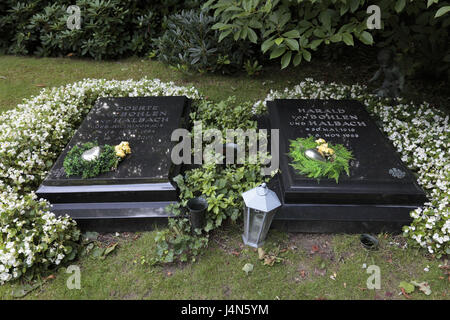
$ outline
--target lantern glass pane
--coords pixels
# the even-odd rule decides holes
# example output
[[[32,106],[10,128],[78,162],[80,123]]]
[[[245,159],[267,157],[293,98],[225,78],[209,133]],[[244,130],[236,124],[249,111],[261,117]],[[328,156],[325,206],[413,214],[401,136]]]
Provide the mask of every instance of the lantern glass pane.
[[[248,241],[256,244],[257,242],[263,227],[264,217],[265,213],[261,211],[254,209],[250,209],[250,225],[249,232]]]
[[[276,211],[276,209],[271,211],[267,213],[266,214],[266,218],[264,226],[264,229],[262,233],[260,241],[266,240],[265,239],[266,237],[272,222],[274,216]]]

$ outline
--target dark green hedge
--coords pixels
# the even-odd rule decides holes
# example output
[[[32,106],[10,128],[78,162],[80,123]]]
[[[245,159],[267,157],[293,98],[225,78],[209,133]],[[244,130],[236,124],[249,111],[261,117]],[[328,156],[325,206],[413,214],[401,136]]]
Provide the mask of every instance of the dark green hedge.
[[[138,1],[130,0],[80,0],[76,1],[64,0],[49,1],[43,0],[25,1],[7,0],[0,3],[0,48],[4,53],[13,54],[31,54],[41,56],[60,56],[70,54],[77,56],[88,56],[98,59],[104,59],[117,58],[134,54],[141,55],[147,53],[152,47],[152,39],[159,36],[162,30],[165,16],[183,9],[200,6],[200,0],[187,1],[175,0]],[[69,15],[66,11],[68,6],[77,4],[81,10],[82,24],[80,30],[69,30],[66,23]]]

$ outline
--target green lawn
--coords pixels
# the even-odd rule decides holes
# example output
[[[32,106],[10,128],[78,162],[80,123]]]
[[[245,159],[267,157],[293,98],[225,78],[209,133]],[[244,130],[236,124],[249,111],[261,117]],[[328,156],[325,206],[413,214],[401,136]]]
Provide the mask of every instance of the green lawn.
[[[401,236],[379,235],[380,247],[378,251],[367,251],[360,246],[358,235],[336,235],[288,234],[272,230],[264,250],[277,258],[272,266],[264,265],[254,249],[243,247],[241,237],[242,225],[230,225],[213,233],[209,248],[193,263],[151,266],[147,263],[154,249],[154,232],[100,235],[96,245],[105,247],[118,242],[117,249],[104,258],[94,256],[93,251],[73,262],[81,268],[81,289],[68,290],[66,283],[69,276],[64,267],[44,276],[41,285],[23,298],[28,299],[376,299],[447,299],[449,285],[448,264],[446,260],[433,259],[420,250],[412,248],[403,248],[405,240]],[[164,81],[172,80],[181,85],[193,85],[211,99],[219,100],[235,94],[240,101],[263,99],[270,89],[279,89],[296,84],[306,76],[320,80],[348,82],[366,80],[369,66],[363,72],[356,67],[346,68],[345,64],[329,65],[320,61],[280,72],[277,66],[269,68],[260,77],[250,78],[244,74],[235,76],[206,75],[184,76],[157,62],[133,58],[116,62],[100,62],[62,58],[39,58],[0,56],[0,111],[12,108],[24,98],[37,94],[42,86],[57,86],[87,78],[121,79],[158,78]],[[400,281],[428,282],[433,293],[428,297],[417,289],[407,297],[400,294]],[[381,290],[367,290],[366,281],[369,275],[363,266],[378,265],[381,273]],[[9,300],[26,281],[22,280],[0,286],[0,298]],[[246,263],[254,264],[254,270],[247,275],[242,269]]]

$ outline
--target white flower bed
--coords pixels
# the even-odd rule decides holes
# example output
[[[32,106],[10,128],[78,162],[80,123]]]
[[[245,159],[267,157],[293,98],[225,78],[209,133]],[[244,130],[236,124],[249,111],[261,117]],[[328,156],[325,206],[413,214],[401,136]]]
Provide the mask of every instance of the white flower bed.
[[[1,231],[0,242],[0,284],[17,278],[26,273],[31,273],[60,264],[74,257],[79,237],[79,233],[75,223],[69,217],[57,217],[49,211],[48,202],[36,198],[34,191],[46,175],[55,160],[74,133],[81,121],[99,97],[116,96],[174,96],[183,95],[195,99],[201,98],[199,92],[193,88],[180,87],[173,84],[148,79],[119,81],[94,80],[89,79],[57,88],[42,90],[40,94],[25,101],[16,108],[0,115],[0,227]]]
[[[254,112],[259,113],[266,108],[266,101],[279,98],[330,99],[357,99],[364,103],[370,113],[381,121],[382,129],[393,143],[409,168],[418,174],[417,181],[427,193],[429,200],[423,207],[414,211],[410,214],[414,219],[411,225],[404,228],[404,235],[413,240],[433,254],[439,256],[446,253],[450,254],[450,221],[449,216],[450,206],[449,202],[450,184],[450,141],[449,118],[440,111],[431,107],[427,102],[417,105],[410,103],[401,103],[396,106],[390,106],[384,101],[371,94],[367,94],[367,90],[364,86],[356,85],[350,86],[331,83],[317,82],[311,79],[307,79],[291,89],[287,88],[283,91],[271,91],[264,101],[258,101],[254,106]]]

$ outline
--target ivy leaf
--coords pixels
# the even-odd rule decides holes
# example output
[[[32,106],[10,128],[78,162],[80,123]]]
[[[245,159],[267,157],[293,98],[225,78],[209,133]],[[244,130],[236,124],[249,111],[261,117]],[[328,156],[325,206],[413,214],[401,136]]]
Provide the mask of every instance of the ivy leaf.
[[[247,276],[249,273],[249,272],[253,271],[254,266],[252,265],[254,264],[246,263],[242,269],[242,270],[246,272]]]

